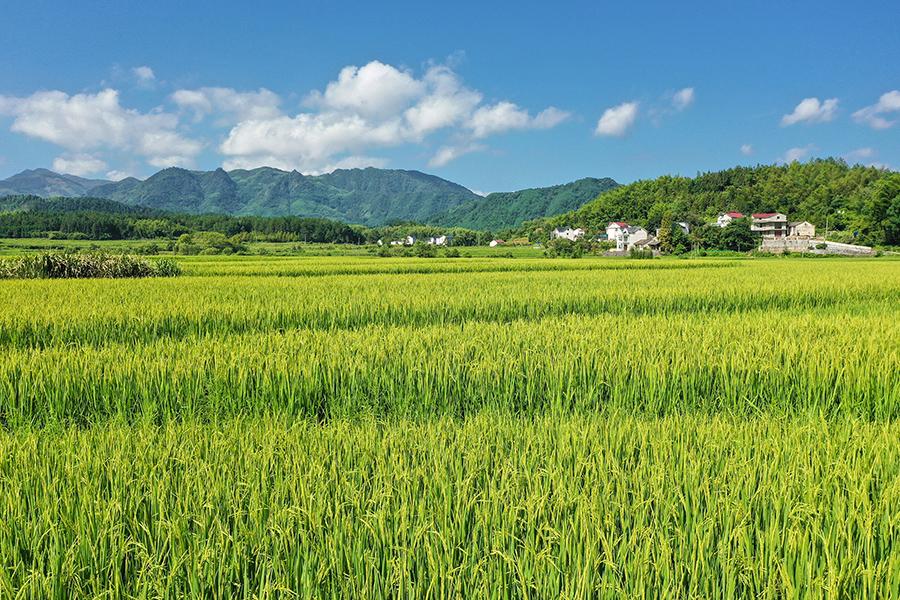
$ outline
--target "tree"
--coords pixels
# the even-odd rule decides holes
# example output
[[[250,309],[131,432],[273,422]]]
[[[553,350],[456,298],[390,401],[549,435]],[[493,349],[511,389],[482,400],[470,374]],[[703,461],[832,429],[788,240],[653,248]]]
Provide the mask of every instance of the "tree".
[[[734,220],[723,229],[720,238],[720,247],[724,249],[742,252],[750,251],[757,246],[757,241],[750,228],[750,223],[747,218]]]
[[[667,254],[672,253],[674,249],[673,240],[673,220],[671,212],[666,212],[662,217],[658,239],[660,252]]]

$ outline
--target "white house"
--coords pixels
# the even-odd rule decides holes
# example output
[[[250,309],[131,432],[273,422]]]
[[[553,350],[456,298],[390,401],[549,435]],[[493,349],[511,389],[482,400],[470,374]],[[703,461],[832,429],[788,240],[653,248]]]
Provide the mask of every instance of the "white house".
[[[787,236],[788,232],[788,226],[787,215],[780,213],[754,213],[752,216],[751,231],[758,233],[765,238],[774,238],[779,239]]]
[[[580,228],[573,229],[568,227],[564,229],[556,228],[550,234],[551,239],[567,239],[574,242],[584,236],[584,230]]]
[[[504,240],[500,239],[493,239],[489,244],[490,247],[496,247],[505,243]]]
[[[637,243],[650,237],[646,229],[635,226],[631,226],[624,222],[610,222],[607,227],[607,240],[616,242],[616,250],[628,250]]]
[[[789,237],[808,238],[815,238],[815,226],[811,223],[807,221],[803,221],[801,222],[793,222],[789,223]]]
[[[727,227],[733,220],[744,218],[743,214],[739,212],[735,212],[727,212],[719,215],[716,222],[716,225],[721,228]]]
[[[432,245],[445,246],[448,244],[448,236],[444,235],[436,237],[430,237],[428,243],[428,244]]]

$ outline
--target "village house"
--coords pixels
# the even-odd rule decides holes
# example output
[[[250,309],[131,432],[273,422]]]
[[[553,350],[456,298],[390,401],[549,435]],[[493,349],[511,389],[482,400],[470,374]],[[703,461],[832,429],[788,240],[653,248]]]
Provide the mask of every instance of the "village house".
[[[413,236],[406,236],[405,238],[391,241],[390,244],[392,246],[411,246],[415,244],[416,240]]]
[[[624,222],[610,222],[606,229],[607,240],[616,243],[616,251],[630,250],[636,243],[651,237],[645,228],[635,226],[631,226]]]
[[[430,237],[428,243],[429,245],[446,246],[449,242],[449,238],[445,235],[441,235],[443,236]]]
[[[489,244],[490,247],[496,247],[505,243],[505,241],[501,239],[493,239]]]
[[[716,222],[716,225],[721,228],[726,228],[733,220],[744,218],[743,214],[739,212],[735,212],[727,212],[719,215]]]
[[[815,237],[815,226],[811,223],[807,221],[803,221],[799,222],[791,222],[789,225],[789,237],[804,238],[810,239]]]
[[[787,216],[781,213],[754,213],[752,216],[751,231],[759,234],[764,238],[770,238],[779,239],[788,236],[788,225]]]
[[[585,233],[583,229],[579,228],[574,229],[567,227],[564,229],[556,228],[551,232],[550,237],[552,239],[567,239],[571,241],[575,241],[583,237]]]

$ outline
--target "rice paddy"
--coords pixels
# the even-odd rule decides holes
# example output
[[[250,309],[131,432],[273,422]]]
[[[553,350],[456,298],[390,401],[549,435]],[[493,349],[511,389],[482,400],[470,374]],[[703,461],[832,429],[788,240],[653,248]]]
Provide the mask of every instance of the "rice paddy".
[[[0,597],[209,598],[481,597],[500,598],[897,598],[900,590],[900,264],[894,260],[702,260],[396,259],[311,257],[201,257],[182,260],[178,279],[0,280],[0,523]]]

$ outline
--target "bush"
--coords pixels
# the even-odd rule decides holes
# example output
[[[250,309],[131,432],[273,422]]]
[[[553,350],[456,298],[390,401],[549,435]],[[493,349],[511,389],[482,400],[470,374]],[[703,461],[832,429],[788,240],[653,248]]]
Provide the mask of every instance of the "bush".
[[[117,255],[102,253],[41,253],[0,261],[0,279],[5,278],[125,278],[148,277],[170,277],[180,275],[181,270],[177,263],[169,259],[152,261],[133,255]]]
[[[640,249],[633,246],[629,251],[628,258],[635,259],[652,259],[654,258],[652,250],[646,249]]]

